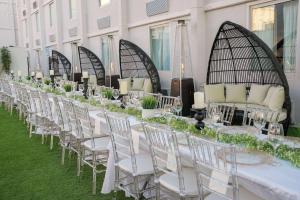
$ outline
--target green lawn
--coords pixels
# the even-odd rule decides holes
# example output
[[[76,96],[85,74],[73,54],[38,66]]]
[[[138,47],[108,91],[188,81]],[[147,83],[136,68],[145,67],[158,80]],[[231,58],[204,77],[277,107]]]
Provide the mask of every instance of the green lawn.
[[[80,178],[76,176],[76,159],[74,155],[71,160],[66,157],[66,161],[64,166],[60,164],[60,149],[58,145],[55,145],[53,150],[51,151],[48,144],[42,145],[40,136],[33,136],[30,140],[25,126],[22,122],[18,120],[16,114],[12,116],[0,107],[0,200],[76,200],[99,200],[112,199],[113,194],[104,195],[100,194],[100,190],[102,183],[103,175],[99,175],[97,182],[97,195],[92,195],[91,187],[92,181],[92,172],[89,167],[85,166],[82,174]],[[118,194],[118,199],[125,199],[123,194]]]

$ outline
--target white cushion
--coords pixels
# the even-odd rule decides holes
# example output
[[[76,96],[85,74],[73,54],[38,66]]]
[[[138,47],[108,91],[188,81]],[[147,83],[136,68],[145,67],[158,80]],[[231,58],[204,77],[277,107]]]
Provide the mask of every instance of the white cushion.
[[[276,111],[280,111],[282,109],[285,99],[285,93],[284,88],[280,86],[281,87],[276,87],[276,88],[271,96],[270,100],[268,105],[271,110]]]
[[[93,148],[93,142],[92,140],[88,140],[83,143],[83,146],[90,150],[95,151],[106,151],[107,149],[107,147],[110,141],[110,137],[100,137],[102,138],[98,138],[94,139],[94,144],[95,144]]]
[[[152,93],[153,92],[152,88],[152,84],[150,79],[148,78],[144,80],[144,82],[143,89],[145,93]]]
[[[276,89],[276,88],[277,87],[273,86],[271,87],[270,87],[265,98],[263,103],[265,106],[269,106],[270,101],[273,94]]]
[[[232,85],[234,84],[229,84],[227,85],[226,86],[226,102],[237,103],[245,103],[246,101],[246,87],[244,84],[240,84]]]
[[[225,102],[224,85],[225,84],[216,84],[212,85],[206,85],[204,86],[205,94],[205,99],[207,103],[212,103],[217,102],[215,103]]]
[[[119,87],[120,93],[121,94],[123,95],[129,93],[127,92],[131,90],[131,78],[127,78],[125,79],[118,79],[119,83]]]
[[[270,109],[270,112],[268,112],[266,117],[265,118],[266,121],[269,122],[279,122],[283,121],[287,118],[287,114],[286,110],[283,109],[283,110],[276,112],[272,112]],[[248,115],[249,117],[254,118],[254,114],[257,112],[250,112]]]
[[[270,85],[266,85],[252,84],[251,87],[248,99],[248,103],[252,103],[256,104],[263,105],[263,102],[265,98],[270,87]]]
[[[143,90],[144,83],[145,79],[143,78],[133,78],[132,90]]]
[[[191,168],[184,168],[182,169],[184,182],[185,187],[185,191],[187,195],[193,195],[197,196],[198,194],[197,182],[196,175],[195,171]],[[175,193],[179,194],[179,181],[178,176],[175,172],[173,173],[166,173],[159,177],[159,180],[160,184],[172,191],[177,192]]]
[[[134,174],[135,176],[140,175],[144,175],[153,174],[154,172],[153,166],[152,159],[150,155],[147,155],[137,154],[136,157],[137,170],[136,174]],[[122,170],[123,170],[132,174],[133,174],[133,170],[131,158],[126,159],[122,160],[117,164]]]

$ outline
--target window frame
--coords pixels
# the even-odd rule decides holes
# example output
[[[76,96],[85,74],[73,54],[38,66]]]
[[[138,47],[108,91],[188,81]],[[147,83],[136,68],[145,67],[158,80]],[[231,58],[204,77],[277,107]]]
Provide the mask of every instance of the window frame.
[[[260,0],[262,1],[248,3],[247,16],[248,17],[247,24],[248,29],[252,31],[252,29],[253,9],[261,8],[269,6],[273,6],[279,4],[289,2],[294,0]],[[285,73],[289,73],[292,72],[292,73],[296,72],[297,68],[297,53],[298,41],[300,36],[299,34],[300,28],[298,27],[299,23],[300,16],[300,11],[299,7],[300,3],[299,0],[298,1],[298,15],[297,19],[298,19],[297,23],[297,27],[296,31],[297,31],[295,43],[296,48],[295,59],[295,63],[296,63],[293,69],[286,69],[284,65],[281,63],[279,63],[283,65],[283,70]]]
[[[53,10],[54,2],[50,2],[52,3],[49,3],[48,7],[49,5],[49,26],[52,27],[53,27]]]
[[[109,2],[105,4],[102,5],[102,0],[98,0],[99,6],[101,8],[109,5],[110,3],[111,5],[111,0],[108,0]]]
[[[69,0],[69,19],[72,19],[70,20],[75,19],[76,19],[77,5],[77,1],[76,3],[77,0]],[[75,8],[73,2],[76,2],[75,5],[76,4]]]
[[[152,50],[152,34],[151,34],[153,29],[166,28],[168,29],[169,41],[169,69],[166,70],[162,69],[159,68],[155,65],[158,71],[161,72],[171,72],[171,67],[172,57],[171,59],[172,54],[171,49],[172,51],[171,44],[171,24],[169,23],[162,23],[164,24],[160,24],[152,26],[149,27],[149,38],[150,46],[149,44],[150,50],[150,57],[153,63],[154,63],[153,59],[152,58],[153,55]]]

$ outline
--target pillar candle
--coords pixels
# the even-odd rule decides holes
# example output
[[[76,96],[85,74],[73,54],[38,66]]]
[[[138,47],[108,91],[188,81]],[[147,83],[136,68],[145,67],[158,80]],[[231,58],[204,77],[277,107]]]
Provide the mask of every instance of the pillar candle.
[[[51,70],[49,71],[50,75],[54,75],[54,70]]]
[[[204,96],[204,92],[195,92],[194,95],[194,103],[195,107],[199,108],[203,108],[205,107]]]
[[[31,76],[35,76],[35,72],[31,72]]]
[[[21,72],[22,71],[18,70],[18,76],[21,77]]]

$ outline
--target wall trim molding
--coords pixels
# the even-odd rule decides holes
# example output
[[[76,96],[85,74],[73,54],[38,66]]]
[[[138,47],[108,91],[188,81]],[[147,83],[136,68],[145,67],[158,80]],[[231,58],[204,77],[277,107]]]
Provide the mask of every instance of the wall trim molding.
[[[119,29],[117,28],[110,28],[108,29],[104,29],[100,31],[89,33],[87,34],[87,38],[91,38],[99,36],[101,36],[105,35],[119,32]]]
[[[191,15],[191,11],[189,8],[188,10],[177,12],[175,12],[171,14],[163,14],[159,16],[151,17],[148,18],[148,19],[128,24],[128,29],[133,28],[134,28],[147,25],[158,23],[164,21],[176,19],[182,17],[186,17]]]
[[[207,4],[206,6],[205,4],[204,11],[206,12],[215,10],[224,8],[238,5],[243,4],[244,4],[257,1],[257,0],[228,0],[223,0],[225,1],[216,2]]]

